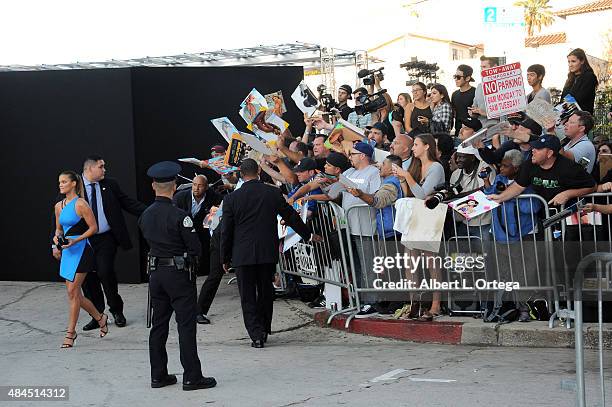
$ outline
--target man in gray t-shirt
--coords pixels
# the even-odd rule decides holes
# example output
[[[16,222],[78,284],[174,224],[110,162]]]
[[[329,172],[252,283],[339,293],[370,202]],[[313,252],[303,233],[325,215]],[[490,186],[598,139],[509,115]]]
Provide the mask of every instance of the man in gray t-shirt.
[[[371,165],[371,161],[373,153],[373,148],[369,145],[359,141],[352,149],[349,158],[353,166],[342,174],[353,183],[357,185],[357,188],[368,194],[373,194],[380,188],[381,180],[379,171],[375,166]],[[370,207],[351,210],[348,214],[348,223],[352,235],[371,236],[375,233],[375,211]],[[364,205],[364,202],[346,191],[342,191],[342,206],[345,212],[357,205]]]
[[[589,161],[585,168],[588,173],[592,172],[596,159],[596,152],[593,143],[589,140],[588,135],[589,131],[593,128],[594,122],[593,118],[589,112],[583,111],[578,111],[568,118],[564,126],[566,140],[570,140],[564,146],[560,154],[577,162],[584,158]]]
[[[373,237],[376,232],[376,210],[369,206],[353,208],[358,205],[366,205],[363,201],[347,191],[342,191],[342,206],[346,214],[351,236],[351,243],[353,250],[353,257],[356,279],[355,284],[360,288],[373,288],[373,281],[377,278],[373,271],[373,260],[374,256]],[[347,178],[344,182],[351,187],[357,188],[368,194],[373,194],[381,187],[381,180],[379,170],[371,164],[374,150],[368,143],[358,142],[352,148],[349,157],[352,167],[344,172],[339,182],[343,182],[343,177]],[[369,293],[364,293],[361,297],[361,302],[364,307],[356,318],[366,316],[374,310],[370,305],[376,301],[376,295]]]

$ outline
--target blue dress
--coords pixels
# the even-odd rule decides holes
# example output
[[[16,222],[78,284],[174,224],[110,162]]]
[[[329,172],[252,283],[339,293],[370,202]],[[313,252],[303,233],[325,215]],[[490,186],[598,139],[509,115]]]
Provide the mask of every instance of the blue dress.
[[[94,271],[94,257],[93,250],[87,239],[80,241],[68,248],[62,249],[62,254],[60,264],[60,276],[66,280],[73,281],[76,273],[84,273]],[[65,237],[77,238],[89,228],[84,219],[78,216],[75,208],[78,196],[69,202],[62,208],[59,218],[59,223],[63,228]]]

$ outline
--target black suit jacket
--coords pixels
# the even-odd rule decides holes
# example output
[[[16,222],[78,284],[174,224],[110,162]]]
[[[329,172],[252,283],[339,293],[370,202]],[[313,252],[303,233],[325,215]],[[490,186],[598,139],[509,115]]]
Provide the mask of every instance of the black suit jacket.
[[[281,216],[288,226],[292,227],[304,240],[310,240],[311,230],[301,219],[298,214],[286,201],[279,189],[257,180],[252,180],[243,184],[241,188],[225,197],[223,207],[221,227],[221,250],[224,263],[230,263],[234,267],[262,264],[277,263],[279,256],[279,243],[277,223],[277,215]]]
[[[128,196],[121,190],[117,181],[111,178],[104,178],[100,183],[101,196],[105,215],[111,229],[111,232],[120,247],[124,249],[129,249],[132,247],[122,209],[133,215],[139,217],[148,206]]]
[[[219,206],[223,198],[223,197],[211,189],[208,189],[206,193],[204,200],[198,212],[193,217],[195,231],[199,234],[208,233],[208,231],[204,231],[203,225],[203,221],[210,211],[212,206]],[[192,193],[191,189],[185,189],[175,193],[173,200],[175,206],[186,211],[191,217],[192,201]]]

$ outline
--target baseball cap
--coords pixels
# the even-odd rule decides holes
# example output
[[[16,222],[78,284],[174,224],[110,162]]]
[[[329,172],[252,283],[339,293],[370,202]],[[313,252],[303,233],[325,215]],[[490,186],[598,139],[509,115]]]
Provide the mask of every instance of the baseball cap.
[[[375,125],[368,126],[364,127],[369,130],[370,130],[373,128],[379,130],[384,133],[385,129],[385,127],[381,122],[377,122],[373,124]]]
[[[468,117],[461,119],[461,123],[463,124],[467,127],[473,129],[474,131],[478,131],[482,129],[482,124],[479,119],[468,116]]]
[[[352,94],[353,92],[351,86],[346,84],[344,84],[339,87],[340,90],[343,90],[348,93],[349,96],[347,97],[350,99],[352,99]]]
[[[525,113],[523,112],[514,112],[516,113],[511,113],[507,115],[507,119],[509,123],[517,125],[520,125],[520,121],[521,123],[527,117]]]
[[[521,126],[530,130],[531,134],[536,135],[541,135],[542,133],[542,127],[536,122],[532,119],[525,115],[525,119],[517,124]]]
[[[561,148],[561,144],[559,139],[556,135],[550,134],[545,134],[532,141],[530,141],[530,145],[535,149],[548,148],[557,154]]]
[[[472,67],[469,66],[464,64],[462,64],[458,66],[457,70],[461,71],[466,76],[470,76],[470,82],[474,82],[475,81],[473,77],[473,71]]]
[[[301,160],[298,163],[294,168],[293,166],[293,172],[301,172],[318,169],[317,168],[317,164],[315,160],[309,157],[306,157]]]
[[[364,154],[369,157],[372,157],[374,151],[373,147],[368,144],[364,142],[357,142],[352,148]]]
[[[351,165],[347,157],[343,154],[336,152],[330,152],[326,159],[327,163],[335,167],[339,168],[343,171],[344,171],[352,166]]]
[[[211,151],[214,151],[216,153],[223,153],[227,150],[226,149],[224,146],[220,145],[216,145],[211,148]]]

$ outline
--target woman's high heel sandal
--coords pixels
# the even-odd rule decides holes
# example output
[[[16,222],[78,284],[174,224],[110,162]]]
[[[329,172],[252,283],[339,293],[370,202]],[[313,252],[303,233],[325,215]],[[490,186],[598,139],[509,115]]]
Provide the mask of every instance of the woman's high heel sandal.
[[[100,327],[100,338],[101,338],[105,337],[108,333],[109,331],[107,321],[108,323],[108,317],[107,315],[103,313],[100,318],[96,320],[99,323]],[[104,323],[102,326],[101,322],[104,318]]]
[[[61,346],[62,349],[71,348],[74,346],[74,343],[78,335],[76,331],[67,331],[67,334],[65,338],[66,339],[62,345]],[[74,334],[74,336],[73,336],[69,334]]]

